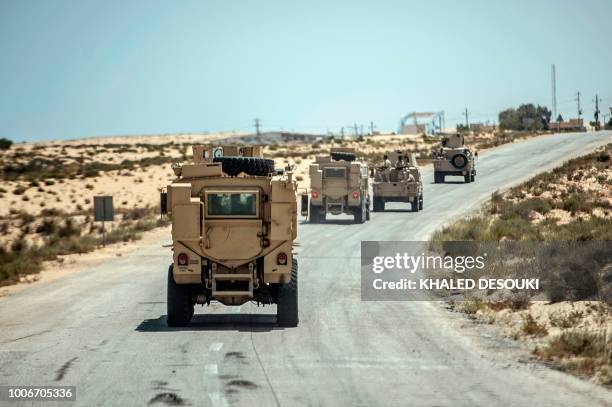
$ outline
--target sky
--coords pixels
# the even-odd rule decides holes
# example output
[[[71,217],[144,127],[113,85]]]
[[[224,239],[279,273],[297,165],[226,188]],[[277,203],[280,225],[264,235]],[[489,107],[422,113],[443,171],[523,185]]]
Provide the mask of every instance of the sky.
[[[596,92],[602,99],[602,113],[608,113],[612,100],[612,0],[420,1],[335,1],[331,0],[293,1],[187,1],[0,0],[0,136],[20,141],[78,138],[103,135],[219,131],[253,131],[254,118],[260,118],[263,130],[289,130],[307,132],[337,132],[356,123],[368,126],[372,121],[379,131],[395,131],[402,116],[413,111],[445,111],[447,127],[464,120],[463,111],[468,108],[470,122],[494,121],[500,110],[528,102],[551,106],[551,64],[557,64],[557,109],[565,118],[576,117],[575,93],[580,91],[585,117],[592,119]]]

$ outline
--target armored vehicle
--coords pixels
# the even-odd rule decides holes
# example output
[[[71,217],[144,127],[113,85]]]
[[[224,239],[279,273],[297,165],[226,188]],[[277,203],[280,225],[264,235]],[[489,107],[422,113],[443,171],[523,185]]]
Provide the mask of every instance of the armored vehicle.
[[[253,300],[258,304],[277,304],[278,325],[287,327],[298,326],[298,265],[292,251],[297,234],[297,206],[296,185],[291,172],[274,171],[274,161],[261,158],[261,147],[222,147],[194,146],[194,163],[172,166],[177,177],[161,195],[162,212],[171,213],[173,261],[168,270],[167,305],[167,322],[169,326],[186,326],[192,318],[195,304],[208,304],[215,300],[225,305],[237,306]]]
[[[464,138],[462,134],[453,134],[442,139],[440,148],[432,154],[433,158],[434,172],[434,183],[444,183],[446,175],[463,176],[466,184],[474,181],[476,175],[475,162],[475,156],[469,148],[464,145]]]
[[[353,215],[355,223],[362,223],[370,219],[369,208],[370,203],[368,169],[366,165],[356,160],[355,148],[331,148],[329,156],[319,156],[315,158],[315,162],[310,165],[309,172],[311,181],[309,210],[311,223],[318,223],[326,220],[327,212],[336,215],[343,213]]]
[[[406,202],[411,204],[411,208],[413,212],[417,212],[423,209],[423,186],[420,171],[417,163],[415,154],[407,151],[398,150],[385,153],[382,164],[374,168],[373,193],[373,211],[384,211],[386,202]]]

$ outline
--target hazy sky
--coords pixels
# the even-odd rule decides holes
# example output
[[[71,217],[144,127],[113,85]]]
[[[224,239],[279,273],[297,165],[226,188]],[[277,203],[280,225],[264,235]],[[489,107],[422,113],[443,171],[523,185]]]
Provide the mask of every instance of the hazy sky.
[[[0,0],[0,136],[23,140],[85,137],[97,135],[238,130],[251,131],[254,117],[261,118],[263,130],[279,129],[314,132],[373,121],[380,130],[395,130],[401,115],[413,111],[446,110],[447,125],[461,120],[465,106],[472,112],[472,121],[494,120],[499,110],[525,102],[551,105],[550,65],[556,62],[558,109],[566,117],[576,115],[575,92],[581,90],[585,114],[592,119],[594,92],[604,98],[604,113],[612,103],[612,0],[562,1],[354,1],[176,1]]]

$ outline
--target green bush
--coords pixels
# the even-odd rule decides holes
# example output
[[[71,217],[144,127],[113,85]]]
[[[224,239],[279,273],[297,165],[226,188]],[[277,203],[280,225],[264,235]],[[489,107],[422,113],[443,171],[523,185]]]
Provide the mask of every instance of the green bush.
[[[10,140],[5,138],[0,138],[0,150],[6,150],[10,149],[13,144],[13,141]]]

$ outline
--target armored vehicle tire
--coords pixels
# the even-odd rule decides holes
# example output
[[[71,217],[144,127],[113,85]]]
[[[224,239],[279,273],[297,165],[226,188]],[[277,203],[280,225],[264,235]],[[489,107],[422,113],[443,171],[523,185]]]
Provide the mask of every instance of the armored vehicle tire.
[[[374,197],[373,206],[374,213],[375,212],[384,211],[385,207],[385,202],[383,198],[379,197]]]
[[[213,158],[213,162],[220,162],[222,166],[222,171],[228,175],[232,176],[236,176],[243,172],[252,176],[266,176],[275,171],[274,166],[274,161],[270,159],[255,157],[225,156]]]
[[[280,327],[296,327],[299,321],[298,312],[298,266],[297,259],[293,258],[292,263],[291,281],[286,284],[282,284],[279,288],[277,307],[277,322]]]
[[[370,211],[369,204],[367,204],[366,207],[366,221],[369,221],[370,219]]]
[[[475,180],[475,176],[472,172],[471,177],[471,182],[474,182]]]
[[[418,212],[420,207],[420,203],[418,198],[415,198],[415,200],[411,202],[411,211],[414,212]]]
[[[356,157],[354,153],[342,152],[333,152],[330,154],[332,159],[336,161],[340,161],[341,160],[349,162],[355,161]]]
[[[309,217],[310,223],[320,223],[321,221],[321,211],[322,207],[310,204],[309,209]]]
[[[360,224],[365,222],[367,216],[366,214],[365,201],[362,200],[360,206],[354,208],[354,222]]]
[[[464,168],[468,163],[468,159],[466,155],[462,153],[458,153],[451,158],[451,163],[455,168],[460,169]]]
[[[471,174],[466,174],[464,177],[464,182],[466,183],[470,183],[471,181],[471,176],[472,178]]]
[[[173,267],[171,263],[168,272],[167,301],[167,325],[170,327],[183,327],[188,325],[192,318],[194,313],[194,304],[192,301],[188,285],[179,285],[174,281],[173,274]]]
[[[445,179],[445,176],[436,172],[434,172],[434,183],[444,183]]]
[[[419,198],[419,210],[423,210],[424,202],[422,193]]]

